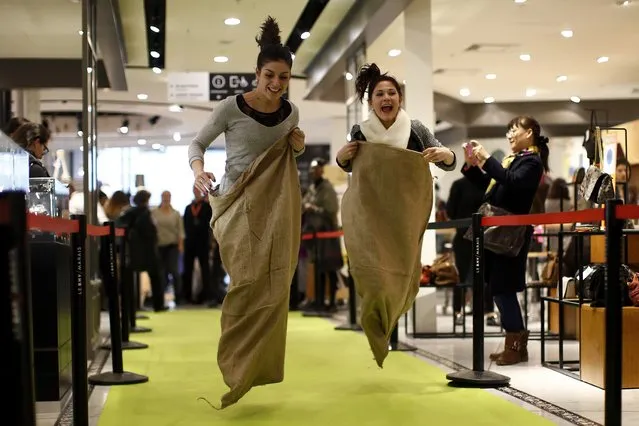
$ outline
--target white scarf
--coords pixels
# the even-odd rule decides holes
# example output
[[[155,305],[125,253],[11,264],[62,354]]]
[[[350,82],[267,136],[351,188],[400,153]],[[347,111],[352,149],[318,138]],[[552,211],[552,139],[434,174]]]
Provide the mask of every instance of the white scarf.
[[[401,107],[395,121],[387,130],[373,111],[369,119],[361,123],[360,129],[365,137],[367,142],[384,144],[395,147],[405,149],[407,148],[411,132],[411,121],[409,116]]]

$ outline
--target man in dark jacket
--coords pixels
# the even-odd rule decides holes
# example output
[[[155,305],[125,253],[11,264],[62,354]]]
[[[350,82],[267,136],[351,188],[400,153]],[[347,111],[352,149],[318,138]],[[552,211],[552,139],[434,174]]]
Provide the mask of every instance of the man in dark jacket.
[[[214,298],[210,283],[210,265],[209,260],[211,249],[211,233],[210,222],[212,218],[212,209],[205,196],[198,189],[194,188],[194,200],[186,208],[183,215],[185,240],[184,245],[184,273],[183,278],[182,293],[179,301],[185,303],[195,303],[200,304],[205,302],[212,302]],[[202,293],[195,301],[192,294],[192,283],[194,264],[196,257],[200,266],[202,283]]]

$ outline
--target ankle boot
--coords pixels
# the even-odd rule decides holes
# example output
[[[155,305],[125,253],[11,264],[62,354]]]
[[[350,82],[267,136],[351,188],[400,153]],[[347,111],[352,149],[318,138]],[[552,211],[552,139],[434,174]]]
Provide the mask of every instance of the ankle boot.
[[[506,365],[511,365],[523,362],[527,362],[528,360],[527,344],[529,335],[529,331],[522,331],[520,332],[508,332],[506,335],[504,350],[496,360],[496,364],[501,366]]]

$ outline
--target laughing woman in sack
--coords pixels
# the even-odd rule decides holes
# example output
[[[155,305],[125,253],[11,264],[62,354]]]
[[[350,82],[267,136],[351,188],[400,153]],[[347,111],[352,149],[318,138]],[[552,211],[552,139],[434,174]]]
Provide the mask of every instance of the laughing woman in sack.
[[[371,111],[369,119],[352,128],[349,142],[337,153],[337,164],[347,172],[353,172],[351,183],[342,199],[342,218],[345,244],[357,290],[362,299],[361,323],[378,366],[381,368],[388,353],[388,340],[400,317],[411,306],[418,291],[420,277],[422,242],[432,207],[433,185],[429,162],[444,170],[454,170],[456,163],[455,155],[449,148],[443,147],[420,121],[411,119],[401,106],[402,90],[396,79],[381,72],[376,64],[362,66],[356,81],[356,88],[360,102],[368,92],[368,104]]]
[[[516,215],[530,213],[542,175],[548,170],[548,159],[549,155],[548,138],[541,135],[539,123],[534,118],[527,116],[518,116],[507,125],[507,137],[512,153],[501,163],[489,155],[486,149],[476,141],[471,141],[472,150],[466,151],[465,158],[466,163],[462,170],[463,174],[485,191],[484,201]],[[487,297],[493,296],[501,316],[501,325],[507,333],[503,352],[491,354],[490,358],[499,365],[509,365],[528,361],[527,343],[529,333],[525,328],[517,293],[525,290],[526,286],[525,280],[528,250],[533,231],[532,225],[526,233],[526,239],[519,254],[515,258],[496,254],[488,250],[484,251],[485,279],[490,293]]]
[[[220,248],[221,257],[231,282],[222,307],[222,333],[218,349],[218,363],[229,392],[222,397],[222,408],[234,404],[253,387],[283,381],[288,294],[295,266],[291,259],[297,260],[300,238],[298,225],[296,231],[285,229],[301,219],[301,198],[297,173],[293,157],[304,153],[304,134],[298,127],[299,118],[298,107],[281,96],[287,91],[291,76],[292,54],[288,47],[282,45],[279,26],[273,18],[267,17],[261,28],[261,34],[256,40],[260,48],[256,69],[256,87],[250,92],[226,98],[216,106],[210,118],[189,146],[189,162],[195,176],[195,187],[204,193],[209,193],[213,212],[212,227]],[[204,151],[223,132],[225,137],[226,162],[225,173],[216,189],[211,188],[216,176],[204,170]],[[268,219],[258,217],[263,210]],[[271,187],[279,191],[268,192]],[[286,310],[282,315],[281,306]]]

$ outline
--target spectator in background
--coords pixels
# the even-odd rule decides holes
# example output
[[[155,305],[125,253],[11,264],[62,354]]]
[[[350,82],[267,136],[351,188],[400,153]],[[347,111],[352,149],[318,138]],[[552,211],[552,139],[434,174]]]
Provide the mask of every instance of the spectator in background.
[[[49,151],[48,145],[50,140],[51,135],[48,129],[41,124],[29,122],[25,122],[13,134],[12,139],[29,154],[29,178],[45,178],[50,176],[46,168],[42,163],[42,159]]]
[[[209,260],[211,249],[212,231],[210,225],[212,217],[212,209],[203,193],[194,186],[194,199],[186,208],[183,216],[184,226],[184,270],[182,292],[176,299],[184,303],[193,303],[200,304],[209,301],[213,307],[218,304],[213,301],[214,297],[211,287],[210,270]],[[192,290],[194,262],[197,257],[200,266],[202,286],[202,292],[197,300],[193,297]]]
[[[165,306],[164,292],[165,286],[161,271],[157,232],[149,207],[149,200],[151,195],[148,191],[140,190],[135,195],[133,199],[135,206],[127,210],[121,218],[121,223],[128,228],[128,235],[130,251],[130,266],[134,272],[147,271],[151,282],[152,300],[154,312],[161,312],[167,310]]]
[[[180,294],[182,288],[181,279],[178,266],[180,254],[184,252],[184,233],[183,222],[180,213],[171,206],[171,193],[165,190],[161,195],[161,202],[158,208],[152,210],[152,216],[156,225],[158,234],[158,245],[163,275],[166,283],[168,284],[170,275],[173,284],[174,294]]]

